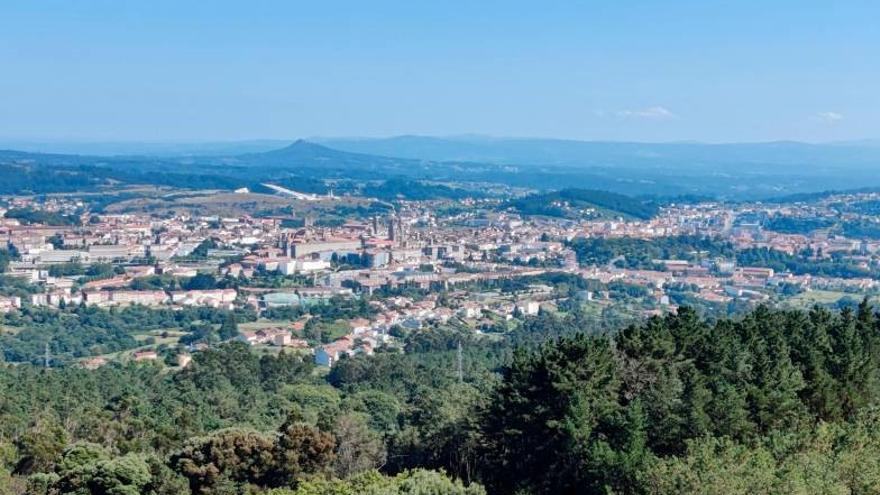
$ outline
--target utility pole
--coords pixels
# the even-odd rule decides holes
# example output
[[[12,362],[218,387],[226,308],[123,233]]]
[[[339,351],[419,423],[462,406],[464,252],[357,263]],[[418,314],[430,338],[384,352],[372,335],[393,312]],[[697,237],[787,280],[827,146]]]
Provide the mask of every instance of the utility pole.
[[[50,366],[51,361],[50,348],[49,342],[46,342],[45,346],[44,355],[44,364],[45,368],[49,368]]]
[[[463,366],[462,349],[461,340],[459,339],[457,347],[457,369],[458,379],[460,383],[463,383]]]

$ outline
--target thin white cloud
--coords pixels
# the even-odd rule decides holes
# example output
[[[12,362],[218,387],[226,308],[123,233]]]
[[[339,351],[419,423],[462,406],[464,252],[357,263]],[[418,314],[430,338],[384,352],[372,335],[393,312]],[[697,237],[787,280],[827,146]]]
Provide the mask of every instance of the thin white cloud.
[[[616,115],[621,118],[632,118],[658,120],[672,119],[677,118],[677,115],[664,107],[660,106],[653,106],[643,109],[631,109],[616,111]]]
[[[824,112],[820,112],[815,115],[815,118],[820,121],[828,123],[833,123],[838,122],[844,119],[843,115],[839,113],[831,111]]]

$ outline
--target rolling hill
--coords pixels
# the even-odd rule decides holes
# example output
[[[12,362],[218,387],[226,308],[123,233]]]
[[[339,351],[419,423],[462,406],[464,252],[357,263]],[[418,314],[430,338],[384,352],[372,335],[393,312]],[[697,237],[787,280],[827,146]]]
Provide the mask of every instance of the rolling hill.
[[[632,197],[607,191],[580,189],[565,189],[558,191],[535,194],[512,200],[501,207],[506,208],[511,208],[523,215],[538,215],[567,218],[575,218],[578,211],[588,208],[594,208],[606,216],[620,216],[641,219],[648,219],[656,215],[658,208],[656,202],[637,199]]]

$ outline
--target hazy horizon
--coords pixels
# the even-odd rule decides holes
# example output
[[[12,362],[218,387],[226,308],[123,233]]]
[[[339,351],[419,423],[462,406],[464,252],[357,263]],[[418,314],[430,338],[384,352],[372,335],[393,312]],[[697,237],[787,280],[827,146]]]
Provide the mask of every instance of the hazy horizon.
[[[418,138],[457,141],[477,140],[482,141],[550,141],[588,143],[653,144],[659,145],[672,144],[716,145],[748,145],[782,143],[791,143],[813,145],[860,145],[880,143],[880,138],[868,138],[819,141],[790,139],[746,140],[724,140],[720,141],[689,139],[651,140],[621,139],[594,139],[531,135],[498,135],[475,133],[438,134],[422,134],[404,133],[383,135],[309,135],[286,137],[263,137],[184,139],[180,138],[156,139],[120,139],[16,137],[0,136],[0,147],[10,144],[37,145],[149,145],[221,145],[266,143],[267,144],[291,144],[301,140],[318,144],[334,141],[377,141],[407,138]]]

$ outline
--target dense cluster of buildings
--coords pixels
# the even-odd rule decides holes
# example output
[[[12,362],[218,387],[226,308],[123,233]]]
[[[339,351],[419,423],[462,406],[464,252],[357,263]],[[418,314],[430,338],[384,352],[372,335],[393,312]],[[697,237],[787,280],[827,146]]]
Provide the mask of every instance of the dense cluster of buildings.
[[[811,289],[866,291],[878,289],[875,278],[842,278],[781,273],[766,267],[738,266],[732,258],[656,259],[657,270],[627,269],[613,263],[602,266],[581,266],[567,241],[580,237],[655,239],[668,236],[689,235],[726,239],[738,249],[765,248],[793,255],[808,252],[817,259],[841,255],[866,268],[876,266],[880,241],[848,238],[819,231],[804,234],[776,233],[754,219],[776,215],[826,215],[821,206],[696,204],[665,207],[651,220],[526,218],[497,209],[438,215],[430,203],[409,202],[386,216],[368,218],[331,227],[306,226],[287,228],[283,218],[171,216],[163,219],[143,214],[83,214],[78,222],[57,226],[30,224],[0,215],[0,240],[17,254],[5,274],[41,288],[23,301],[36,306],[70,305],[234,308],[246,304],[259,311],[286,306],[308,306],[342,298],[384,294],[372,301],[379,306],[374,320],[350,322],[350,332],[336,341],[313,349],[317,363],[329,365],[343,354],[366,352],[389,342],[392,327],[418,329],[426,322],[445,321],[452,317],[478,321],[536,314],[544,303],[553,302],[553,291],[536,286],[509,297],[497,297],[490,288],[500,280],[556,272],[572,274],[606,284],[617,282],[642,287],[653,304],[646,313],[676,307],[671,291],[685,288],[693,297],[712,303],[767,300],[782,285]],[[242,332],[241,339],[250,344],[301,348],[309,346],[293,326]],[[42,202],[13,197],[6,208],[27,208],[74,216],[86,209],[81,202],[56,198]],[[417,301],[400,294],[406,288],[446,290],[473,289],[467,298],[456,300],[454,306],[438,304],[436,296]],[[199,274],[236,281],[225,288],[195,288],[155,286],[155,280],[192,279]],[[22,307],[22,297],[0,297],[0,314]],[[611,298],[605,290],[580,293],[585,300],[605,304]],[[71,268],[110,265],[112,269],[95,272]]]

